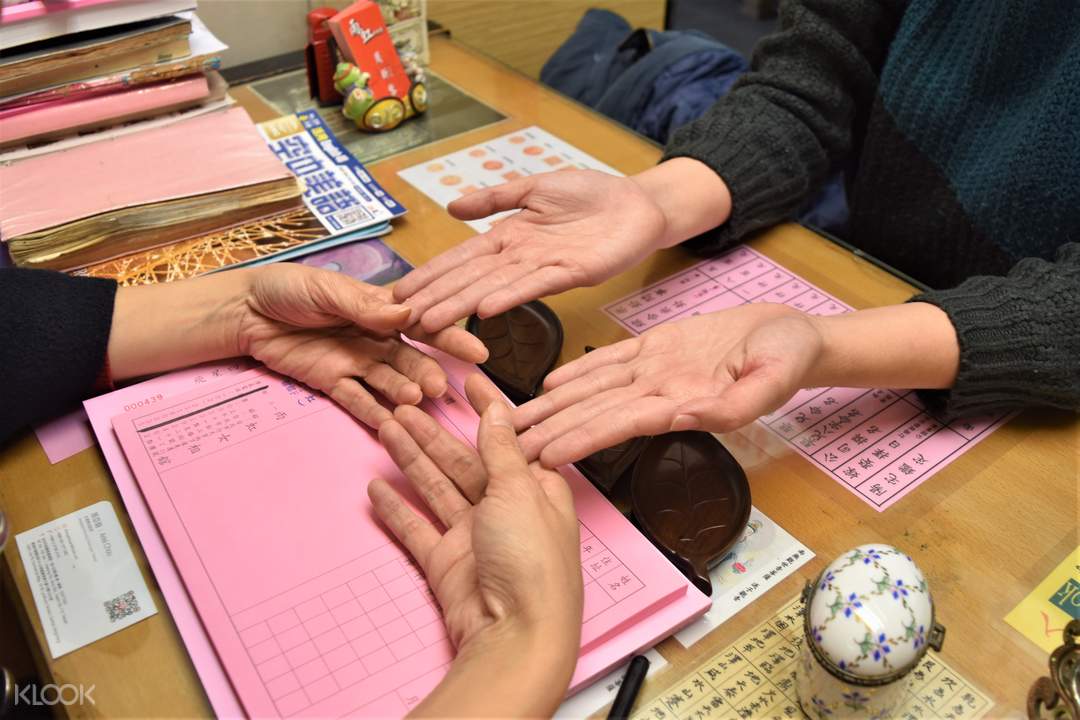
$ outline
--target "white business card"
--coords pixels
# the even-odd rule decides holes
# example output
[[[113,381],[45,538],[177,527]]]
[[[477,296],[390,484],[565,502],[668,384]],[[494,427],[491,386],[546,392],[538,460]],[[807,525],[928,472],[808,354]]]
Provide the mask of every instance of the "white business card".
[[[679,642],[687,648],[700,640],[807,562],[815,556],[813,552],[758,509],[752,506],[749,521],[741,539],[710,573],[713,592],[711,596],[712,606],[704,615],[675,634]]]
[[[157,611],[111,503],[103,501],[19,534],[16,540],[51,654],[54,659],[154,615]]]

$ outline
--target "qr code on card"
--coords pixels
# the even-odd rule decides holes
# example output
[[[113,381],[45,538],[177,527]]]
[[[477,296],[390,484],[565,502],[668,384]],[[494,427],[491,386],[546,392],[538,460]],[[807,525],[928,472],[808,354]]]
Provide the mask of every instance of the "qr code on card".
[[[140,611],[140,607],[134,591],[128,591],[111,600],[105,602],[104,606],[110,622],[116,622],[134,614]]]

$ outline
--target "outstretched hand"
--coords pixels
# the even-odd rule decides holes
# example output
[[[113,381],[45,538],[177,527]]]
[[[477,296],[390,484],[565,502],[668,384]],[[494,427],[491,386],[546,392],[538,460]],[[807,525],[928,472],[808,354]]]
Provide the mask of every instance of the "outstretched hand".
[[[816,319],[783,305],[753,304],[660,325],[638,336],[592,352],[552,372],[545,381],[546,393],[514,410],[515,426],[524,431],[519,441],[528,457],[538,457],[546,467],[555,467],[579,459],[633,437],[693,429],[720,432],[732,431],[779,407],[812,379],[810,375],[822,353],[823,341]]]
[[[439,397],[447,388],[446,374],[433,359],[400,338],[402,334],[470,362],[482,362],[488,353],[480,341],[460,328],[451,327],[430,334],[417,327],[402,330],[408,324],[409,309],[392,303],[390,290],[363,283],[341,274],[290,263],[259,268],[246,295],[235,341],[241,353],[251,355],[272,369],[292,377],[329,395],[364,423],[376,428],[391,417],[391,412],[381,405],[365,385],[378,392],[394,404],[417,404],[425,397]]]
[[[413,309],[412,320],[431,333],[442,329],[475,312],[481,317],[491,317],[523,303],[580,286],[595,285],[631,267],[657,248],[666,228],[666,217],[654,198],[636,180],[586,169],[535,175],[469,194],[450,204],[448,210],[456,219],[477,220],[502,211],[520,209],[487,231],[439,255],[402,278],[394,288],[394,298]]]

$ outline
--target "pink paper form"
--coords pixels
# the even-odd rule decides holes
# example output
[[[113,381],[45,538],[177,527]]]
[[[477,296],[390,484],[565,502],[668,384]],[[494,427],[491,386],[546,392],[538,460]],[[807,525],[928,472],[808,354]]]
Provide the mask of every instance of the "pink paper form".
[[[113,416],[125,410],[129,402],[136,402],[144,395],[146,386],[155,388],[155,395],[165,393],[173,395],[224,375],[236,373],[254,367],[254,363],[247,360],[238,360],[233,362],[204,365],[175,372],[140,385],[126,388],[86,401],[98,408],[110,408],[100,413],[99,423],[92,424],[83,407],[35,427],[34,431],[51,464],[55,464],[95,445],[94,434],[102,435],[102,429],[106,432],[106,439],[115,452],[119,453],[112,436],[110,421]],[[106,459],[111,461],[109,448],[102,446]]]
[[[253,715],[401,715],[437,683],[452,655],[440,617],[423,579],[369,515],[365,481],[374,474],[404,482],[375,438],[330,401],[270,372],[257,369],[232,380],[116,419],[114,425],[163,535],[219,655],[247,711]],[[575,688],[703,611],[708,604],[577,472],[568,473],[582,523],[582,553],[586,595],[582,656],[575,678]],[[466,440],[475,435],[476,416],[454,389],[427,409]]]
[[[112,429],[111,420],[117,414],[161,402],[189,390],[250,369],[250,361],[240,360],[204,365],[171,373],[88,400],[84,405],[102,452],[109,466],[144,552],[216,715],[221,718],[243,717],[244,713],[151,514]],[[643,650],[680,628],[707,608],[708,600],[692,589],[680,599],[656,610],[649,620],[624,629],[618,636],[579,657],[573,681],[575,690],[611,669],[619,661],[612,659],[621,653],[622,658]],[[450,383],[462,394],[464,379],[475,367],[444,356],[439,360],[449,372]],[[602,549],[594,543],[587,552]]]
[[[216,716],[220,718],[243,718],[243,712],[185,589],[112,429],[111,419],[118,414],[162,402],[166,399],[251,369],[255,363],[246,359],[197,366],[170,373],[84,401],[84,408],[148,561]]]
[[[914,391],[846,388],[815,388],[800,391],[786,405],[758,420],[796,452],[879,511],[883,511],[1009,419],[1009,413],[943,423],[931,416]],[[634,335],[665,322],[755,302],[783,303],[815,315],[834,315],[854,310],[748,246],[739,246],[723,255],[700,263],[647,288],[607,305],[603,311]]]

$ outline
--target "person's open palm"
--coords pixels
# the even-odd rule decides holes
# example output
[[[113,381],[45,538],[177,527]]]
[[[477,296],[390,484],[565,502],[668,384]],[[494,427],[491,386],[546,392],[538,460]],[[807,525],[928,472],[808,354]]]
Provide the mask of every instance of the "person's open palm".
[[[496,315],[522,303],[581,286],[595,285],[627,269],[655,250],[667,227],[664,213],[635,180],[586,169],[535,175],[469,194],[451,203],[448,209],[455,218],[466,220],[478,219],[506,210],[521,209],[496,224],[492,229],[444,252],[402,278],[394,288],[394,297],[414,309],[413,319],[429,332],[438,331],[475,312],[481,317]]]
[[[692,317],[654,327],[637,337],[598,349],[554,371],[545,381],[546,393],[514,410],[515,427],[524,431],[519,441],[528,457],[538,457],[545,466],[553,467],[577,460],[630,438],[693,428],[719,433],[734,430],[779,407],[807,382],[823,348],[822,336],[813,318],[783,305],[754,304]]]
[[[376,399],[365,385],[386,397],[393,404],[417,404],[424,396],[435,397],[446,391],[446,375],[434,360],[402,339],[398,330],[408,324],[409,308],[392,304],[391,292],[338,273],[292,264],[281,264],[258,269],[242,307],[242,316],[237,324],[237,348],[273,369],[327,394],[361,421],[375,428],[392,416]],[[436,333],[426,333],[414,327],[404,334],[471,363],[485,360],[487,352],[481,342],[460,328],[452,327]]]
[[[388,482],[375,478],[367,488],[376,513],[417,561],[443,611],[448,634],[459,654],[489,627],[508,618],[523,626],[551,629],[550,642],[565,641],[576,656],[581,621],[582,595],[578,524],[569,487],[560,474],[527,463],[518,446],[508,408],[487,380],[473,375],[466,385],[471,402],[482,415],[477,441],[478,452],[463,443],[418,408],[402,406],[395,411],[395,419],[380,426],[380,440],[443,527],[439,528],[412,509]]]

